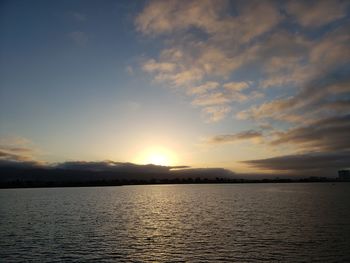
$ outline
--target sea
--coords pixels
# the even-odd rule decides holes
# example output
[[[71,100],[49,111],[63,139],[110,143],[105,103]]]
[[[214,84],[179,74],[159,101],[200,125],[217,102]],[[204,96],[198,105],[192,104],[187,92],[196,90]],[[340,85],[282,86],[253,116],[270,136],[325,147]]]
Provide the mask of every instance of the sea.
[[[350,183],[316,183],[252,184],[214,184],[152,185],[101,187],[0,189],[0,262],[350,262]]]

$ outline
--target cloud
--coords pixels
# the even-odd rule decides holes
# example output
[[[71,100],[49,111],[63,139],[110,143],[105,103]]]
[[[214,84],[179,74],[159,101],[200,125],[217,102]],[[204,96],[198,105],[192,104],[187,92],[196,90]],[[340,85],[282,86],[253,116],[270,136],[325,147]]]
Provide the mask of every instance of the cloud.
[[[38,151],[34,145],[31,141],[23,137],[15,136],[2,136],[4,137],[0,137],[0,160],[2,161],[19,162],[36,162],[35,159],[36,154],[37,156]]]
[[[17,154],[5,151],[0,150],[0,160],[4,160],[17,161],[23,161],[27,159],[24,156]]]
[[[336,101],[331,100],[326,102],[322,105],[323,107],[324,108],[329,109],[335,111],[344,112],[344,111],[348,112],[350,109],[350,99],[341,99],[339,100],[334,100]]]
[[[209,81],[199,86],[193,87],[190,88],[187,92],[188,95],[194,95],[203,94],[218,88],[219,87],[219,83],[217,82]]]
[[[206,121],[209,122],[217,122],[223,119],[227,114],[231,112],[231,107],[227,106],[222,106],[222,105],[220,106],[211,106],[205,107],[202,109],[202,113],[204,113]]]
[[[170,72],[170,73],[174,71],[176,67],[176,64],[174,63],[161,63],[157,62],[153,59],[151,59],[149,60],[143,64],[143,70],[144,70],[151,73],[154,72]]]
[[[248,100],[252,100],[263,96],[260,92],[254,91],[244,93],[242,92],[250,87],[250,83],[244,82],[233,82],[225,83],[221,85],[217,82],[210,81],[203,84],[199,86],[191,88],[186,94],[194,96],[192,101],[192,105],[197,106],[203,107],[202,112],[206,118],[205,118],[207,122],[216,122],[222,120],[232,109],[230,103],[234,102],[238,102],[242,103]]]
[[[335,176],[338,169],[350,168],[350,115],[339,115],[320,119],[298,127],[294,127],[281,132],[272,132],[274,139],[267,143],[274,147],[282,145],[291,145],[297,148],[301,153],[276,157],[264,159],[243,161],[243,163],[255,168],[260,169],[297,174],[316,176]]]
[[[220,22],[220,17],[219,15],[227,5],[227,1],[220,0],[215,3],[212,1],[207,1],[205,0],[200,3],[197,1],[188,1],[184,2],[180,1],[170,1],[166,2],[162,1],[151,1],[145,8],[142,13],[138,15],[135,22],[138,30],[145,34],[158,34],[171,33],[180,30],[185,30],[192,26],[200,28],[207,32],[215,32],[219,26]]]
[[[264,97],[264,94],[256,90],[247,91],[251,86],[252,82],[250,81],[248,82],[231,82],[223,84],[223,87],[227,98],[228,97],[229,98],[231,102],[244,102],[250,100],[252,100]]]
[[[215,93],[206,94],[196,97],[192,102],[193,105],[203,106],[218,105],[224,104],[229,102],[230,100],[226,97],[224,93],[219,92],[215,92]]]
[[[153,173],[155,174],[167,172],[173,167],[153,165],[138,165],[130,163],[125,163],[109,161],[92,162],[82,161],[72,161],[70,162],[66,162],[57,164],[53,167],[60,169],[71,170],[81,171],[102,172],[112,171],[119,172],[126,172],[130,173],[131,172],[135,173],[139,172],[148,173]]]
[[[285,30],[279,30],[268,36],[256,44],[253,56],[254,56],[252,63],[259,66],[264,77],[260,84],[264,88],[286,85],[287,84],[299,84],[304,82],[309,75],[305,70],[305,60],[307,57],[313,44],[306,36],[289,32]]]
[[[0,145],[0,148],[4,150],[6,150],[11,152],[24,153],[22,154],[28,153],[32,153],[33,151],[32,149],[18,146],[12,146],[4,145]]]
[[[329,23],[342,18],[346,16],[347,9],[350,3],[346,1],[336,0],[316,0],[308,1],[294,0],[288,2],[287,7],[287,11],[296,18],[297,22],[306,27],[318,27]]]
[[[217,135],[206,139],[205,141],[210,144],[223,144],[235,142],[244,140],[255,139],[260,139],[264,136],[263,135],[260,131],[248,130],[247,131],[243,131],[238,133],[229,134]]]
[[[274,130],[273,126],[269,124],[263,123],[259,125],[259,128],[262,130]]]
[[[300,98],[307,86],[327,77],[333,72],[347,65],[350,59],[348,22],[326,30],[316,38],[311,34],[303,32],[296,33],[292,28],[282,23],[294,17],[304,26],[321,26],[345,16],[347,12],[347,1],[294,1],[279,3],[272,1],[207,1],[150,1],[135,19],[136,28],[144,35],[164,42],[164,47],[158,57],[147,60],[143,65],[143,69],[154,76],[155,80],[170,86],[181,87],[188,96],[195,96],[191,103],[204,108],[210,105],[219,105],[233,108],[232,104],[236,102],[241,103],[264,97],[264,92],[261,88],[281,87],[281,96],[270,103],[266,102],[260,105],[254,105],[249,109],[245,109],[237,115],[241,118],[272,118],[285,121],[300,122],[303,118],[300,113],[274,112],[269,109],[282,108],[288,104],[303,104],[293,102]],[[243,68],[249,68],[252,72],[256,71],[262,78],[236,81],[232,76]],[[293,97],[293,91],[299,91],[300,96]],[[220,83],[211,86],[207,83]],[[228,83],[221,83],[219,79]],[[286,93],[290,97],[285,99]],[[256,87],[250,85],[254,82]]]
[[[291,144],[296,145],[300,147],[304,150],[313,151],[326,152],[324,151],[346,150],[350,150],[350,115],[346,115],[342,116],[339,116],[322,119],[304,126],[293,128],[283,132],[278,133],[278,138],[271,142],[272,145]]]
[[[160,61],[173,61],[182,62],[178,70],[183,70],[184,65],[195,67],[204,74],[226,75],[239,66],[246,57],[239,56],[241,45],[246,43],[259,36],[269,31],[278,24],[281,18],[278,8],[274,5],[272,1],[260,1],[238,2],[234,4],[228,1],[168,1],[166,4],[162,1],[151,1],[145,8],[135,21],[138,30],[147,35],[165,35],[172,40],[172,47],[166,49],[161,52]],[[205,39],[194,36],[191,31],[194,27],[208,35]],[[226,11],[233,6],[237,11],[238,15],[233,15]]]
[[[152,75],[155,81],[166,86],[182,90],[189,98],[192,105],[199,108],[206,122],[218,122],[231,115],[236,117],[235,121],[248,120],[255,122],[264,132],[252,130],[237,133],[217,135],[206,139],[208,144],[225,144],[244,140],[264,142],[264,146],[272,150],[280,149],[291,154],[267,159],[245,161],[254,168],[291,173],[303,172],[333,175],[338,166],[350,161],[344,157],[350,150],[349,126],[350,92],[350,40],[349,21],[343,18],[349,15],[349,2],[340,0],[300,1],[192,1],[150,1],[136,18],[135,23],[137,30],[144,36],[161,42],[163,46],[159,54],[144,61],[142,66],[144,71]]]
[[[341,151],[339,152],[315,153],[310,153],[291,155],[282,156],[264,159],[243,161],[243,163],[258,169],[266,170],[285,173],[318,176],[336,176],[338,169],[349,168],[350,160],[350,151]]]
[[[42,163],[38,161],[35,160],[33,156],[34,152],[32,149],[22,148],[11,148],[0,146],[0,166],[13,167],[38,167],[42,165]]]
[[[138,30],[147,35],[154,35],[178,32],[183,32],[192,28],[197,28],[220,39],[233,38],[239,36],[239,41],[246,42],[266,32],[278,23],[281,17],[275,5],[270,1],[250,1],[244,4],[238,3],[235,7],[240,11],[238,16],[229,15],[227,11],[230,5],[230,1],[220,0],[213,1],[209,0],[197,1],[193,0],[184,2],[182,1],[151,1],[136,19],[135,23]]]
[[[307,122],[317,119],[321,116],[339,114],[339,107],[346,107],[346,101],[343,97],[349,96],[350,90],[350,71],[346,68],[342,70],[337,70],[328,73],[303,85],[295,95],[284,98],[279,98],[272,101],[266,102],[258,106],[254,106],[238,113],[236,117],[243,119],[252,119],[257,120],[272,119],[298,123]]]
[[[254,1],[246,2],[214,1],[207,0],[203,1],[167,1],[150,1],[141,13],[135,18],[136,29],[146,36],[164,38],[165,47],[159,54],[158,58],[152,58],[143,62],[142,67],[144,71],[153,74],[155,80],[168,86],[181,87],[188,96],[195,96],[191,104],[203,107],[214,105],[222,105],[237,101],[241,102],[248,101],[250,97],[256,98],[259,93],[255,91],[249,95],[241,93],[244,88],[232,90],[234,81],[222,88],[213,77],[228,78],[230,74],[251,60],[254,56],[255,47],[247,44],[270,31],[277,25],[282,18],[277,6],[271,1]],[[229,8],[236,8],[237,14],[228,13]],[[208,92],[219,89],[216,93],[208,94]],[[196,36],[194,29],[202,33]],[[248,85],[249,81],[236,85]],[[205,113],[212,110],[202,108]]]
[[[76,31],[69,33],[69,35],[68,35],[74,43],[78,46],[82,47],[86,46],[89,40],[89,39],[88,35],[84,32],[80,31]]]
[[[249,83],[245,82],[228,82],[230,83],[226,83],[222,86],[226,89],[232,91],[241,91],[247,89],[249,87]]]

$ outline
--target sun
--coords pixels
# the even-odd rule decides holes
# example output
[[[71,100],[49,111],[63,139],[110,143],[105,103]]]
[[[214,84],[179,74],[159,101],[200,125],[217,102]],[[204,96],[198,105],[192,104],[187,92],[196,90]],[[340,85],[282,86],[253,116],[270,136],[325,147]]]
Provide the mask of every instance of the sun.
[[[136,162],[138,163],[147,164],[151,164],[165,166],[170,166],[174,165],[177,161],[176,154],[172,151],[166,148],[160,147],[151,147],[151,148],[143,150],[141,153],[137,158]]]
[[[149,159],[149,163],[157,165],[167,166],[170,165],[170,161],[167,156],[160,154],[156,153],[151,155],[150,155],[148,159]]]

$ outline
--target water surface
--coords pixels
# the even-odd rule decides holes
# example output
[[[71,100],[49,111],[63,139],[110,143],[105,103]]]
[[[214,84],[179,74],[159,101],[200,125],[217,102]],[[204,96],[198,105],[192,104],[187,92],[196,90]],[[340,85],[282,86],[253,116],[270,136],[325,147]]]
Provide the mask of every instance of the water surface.
[[[147,262],[151,261],[170,262],[269,262],[273,261],[294,262],[350,262],[350,183],[345,183],[302,183],[297,184],[222,184],[200,185],[162,185],[76,188],[0,189],[0,258],[5,262],[31,261],[58,262],[90,261],[95,262]]]

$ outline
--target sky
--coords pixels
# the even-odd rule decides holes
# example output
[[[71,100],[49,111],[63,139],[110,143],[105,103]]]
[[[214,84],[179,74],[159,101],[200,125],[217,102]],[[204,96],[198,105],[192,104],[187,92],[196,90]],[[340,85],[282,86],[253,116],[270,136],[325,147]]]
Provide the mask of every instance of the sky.
[[[218,167],[241,173],[303,174],[336,176],[337,170],[350,167],[350,1],[227,1],[223,0],[153,1],[77,1],[23,1],[0,1],[0,160],[19,162],[33,161],[48,164],[81,161],[89,162],[104,161],[126,162],[172,166],[180,165],[209,168]]]

